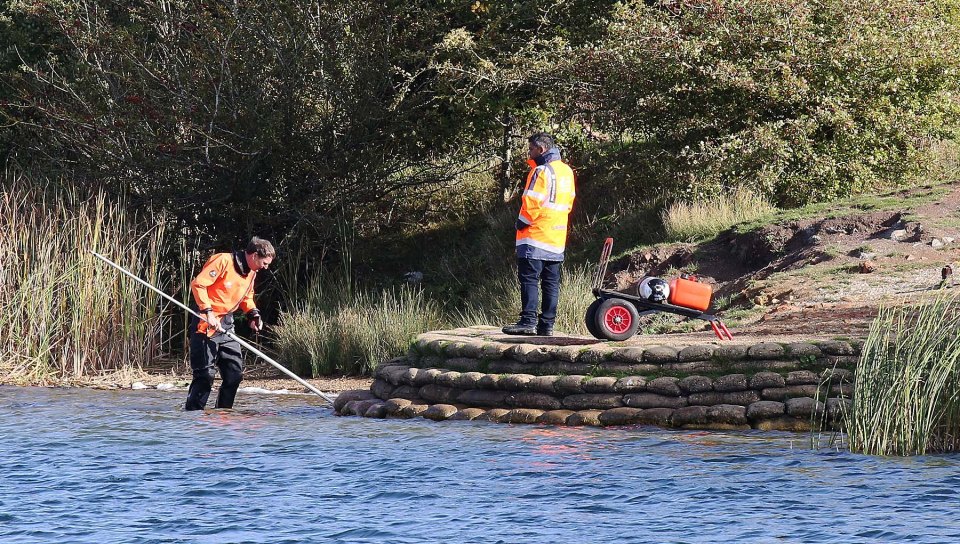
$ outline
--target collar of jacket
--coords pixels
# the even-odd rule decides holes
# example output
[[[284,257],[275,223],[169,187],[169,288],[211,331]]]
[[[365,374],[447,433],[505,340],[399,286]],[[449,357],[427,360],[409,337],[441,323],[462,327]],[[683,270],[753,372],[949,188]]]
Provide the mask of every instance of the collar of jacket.
[[[238,273],[245,277],[250,272],[250,268],[247,264],[245,257],[245,253],[243,250],[234,252],[233,257],[234,255],[233,263],[235,268]]]
[[[545,153],[541,155],[534,160],[536,165],[541,165],[549,163],[555,161],[561,160],[560,152],[558,148],[554,147],[549,150]]]

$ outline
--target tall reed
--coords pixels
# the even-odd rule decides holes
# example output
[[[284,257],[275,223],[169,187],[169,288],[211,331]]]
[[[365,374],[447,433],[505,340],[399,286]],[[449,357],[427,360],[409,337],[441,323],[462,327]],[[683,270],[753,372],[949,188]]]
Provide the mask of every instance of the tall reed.
[[[520,308],[520,298],[519,287],[515,269],[510,273],[495,274],[490,281],[476,287],[473,294],[465,303],[463,309],[453,312],[452,321],[455,326],[502,324],[517,322]],[[592,292],[593,272],[589,266],[583,265],[564,269],[561,279],[561,285],[555,329],[570,334],[590,335],[583,322],[586,309],[594,299]]]
[[[73,194],[55,195],[29,183],[18,174],[7,171],[3,175],[5,188],[0,201],[0,378],[13,383],[50,383],[102,372],[142,366],[155,353],[158,323],[156,295],[117,273],[90,254],[90,249],[106,255],[154,284],[159,276],[157,257],[164,234],[162,223],[146,229],[137,225],[119,205],[108,203],[104,193],[83,202]]]
[[[695,200],[691,202],[678,201],[667,208],[660,214],[668,241],[678,241],[691,242],[709,239],[721,232],[739,223],[756,219],[773,212],[775,208],[761,196],[746,188],[739,187],[729,192],[720,194],[710,198]]]
[[[960,312],[960,304],[956,295],[941,294],[931,301],[915,307],[904,305],[883,307],[872,324],[856,369],[853,406],[845,425],[848,430],[851,451],[877,455],[908,455],[955,451],[960,447]]]
[[[439,305],[426,297],[421,289],[409,286],[373,291],[347,289],[339,282],[326,284],[316,280],[313,286],[299,297],[292,310],[281,315],[280,321],[274,329],[275,347],[282,361],[300,375],[357,374],[369,374],[382,361],[405,353],[410,343],[418,334],[438,327],[442,321]]]

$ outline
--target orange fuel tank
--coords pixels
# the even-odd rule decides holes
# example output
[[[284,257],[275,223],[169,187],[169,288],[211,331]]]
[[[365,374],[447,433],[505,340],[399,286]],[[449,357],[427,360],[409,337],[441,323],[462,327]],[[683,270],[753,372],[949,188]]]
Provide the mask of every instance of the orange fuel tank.
[[[710,306],[712,294],[712,288],[708,285],[694,280],[681,278],[676,278],[669,281],[670,290],[668,302],[674,305],[694,309],[700,311],[706,311]]]

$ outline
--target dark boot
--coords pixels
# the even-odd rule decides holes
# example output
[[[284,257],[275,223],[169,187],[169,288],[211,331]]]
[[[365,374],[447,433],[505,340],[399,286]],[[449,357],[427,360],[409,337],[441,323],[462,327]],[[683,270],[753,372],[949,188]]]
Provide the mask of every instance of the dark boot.
[[[519,322],[515,324],[505,326],[502,328],[502,332],[509,335],[525,335],[532,336],[538,334],[535,325],[526,325]]]

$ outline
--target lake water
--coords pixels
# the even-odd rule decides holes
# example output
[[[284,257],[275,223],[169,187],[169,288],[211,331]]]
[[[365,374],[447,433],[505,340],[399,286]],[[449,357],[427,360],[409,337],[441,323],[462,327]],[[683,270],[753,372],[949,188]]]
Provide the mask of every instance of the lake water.
[[[337,417],[315,397],[239,394],[236,412],[182,413],[183,392],[85,390],[0,387],[0,542],[138,542],[270,542],[476,542],[541,543],[676,542],[960,542],[960,455],[878,459],[829,449],[811,450],[807,434],[684,432],[644,427],[597,429]]]

